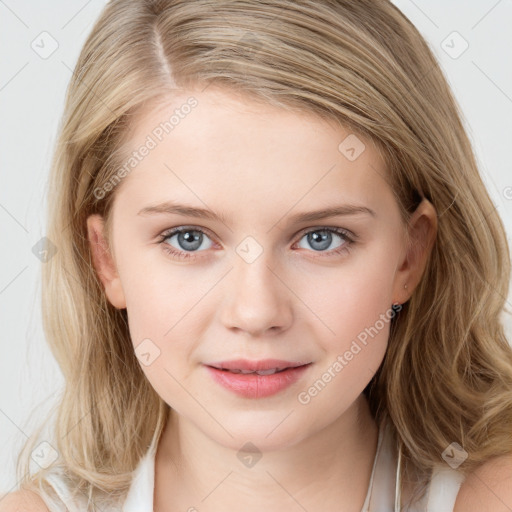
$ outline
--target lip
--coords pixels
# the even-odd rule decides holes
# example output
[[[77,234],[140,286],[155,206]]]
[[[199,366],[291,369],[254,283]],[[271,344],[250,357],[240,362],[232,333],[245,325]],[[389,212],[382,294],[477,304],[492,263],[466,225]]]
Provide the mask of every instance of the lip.
[[[225,369],[220,369],[214,366],[206,365],[205,366],[215,382],[219,384],[228,390],[244,398],[264,398],[277,394],[298,381],[305,373],[312,363],[301,364],[299,363],[291,363],[284,361],[270,360],[260,361],[260,368],[254,368],[255,362],[249,363],[253,366],[248,368],[249,362],[244,369],[239,360],[236,363],[232,361],[230,363],[233,368],[229,369],[238,370],[242,369],[249,370],[263,370],[280,367],[283,363],[295,365],[290,367],[285,365],[286,369],[277,373],[266,375],[233,373]]]
[[[237,359],[235,360],[216,362],[208,364],[207,366],[214,367],[219,369],[236,370],[258,371],[276,368],[280,369],[291,368],[302,366],[309,363],[307,361],[297,362],[275,359],[268,359],[253,361],[245,359]]]

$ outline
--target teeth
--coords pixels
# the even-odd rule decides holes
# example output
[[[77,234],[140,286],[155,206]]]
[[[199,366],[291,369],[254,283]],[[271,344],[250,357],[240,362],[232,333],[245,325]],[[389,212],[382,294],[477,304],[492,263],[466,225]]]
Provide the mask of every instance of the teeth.
[[[275,368],[271,369],[257,371],[245,370],[232,369],[234,370],[227,370],[233,373],[240,374],[251,374],[255,373],[259,375],[270,375],[283,370],[279,370],[278,368]]]
[[[272,369],[270,369],[258,371],[256,373],[260,375],[270,375],[275,373],[279,370],[276,368]]]

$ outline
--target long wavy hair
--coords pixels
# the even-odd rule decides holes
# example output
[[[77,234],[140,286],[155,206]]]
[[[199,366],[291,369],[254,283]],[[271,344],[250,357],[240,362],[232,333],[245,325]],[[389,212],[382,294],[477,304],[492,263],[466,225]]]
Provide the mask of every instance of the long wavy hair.
[[[125,139],[134,117],[149,103],[168,98],[173,89],[214,84],[283,109],[317,114],[374,141],[385,157],[390,183],[406,223],[421,198],[427,198],[438,212],[438,233],[419,286],[392,321],[387,352],[378,371],[364,391],[378,425],[388,417],[397,446],[403,452],[403,478],[417,473],[416,489],[424,488],[434,467],[445,464],[440,455],[450,443],[457,442],[470,454],[458,470],[467,474],[489,458],[512,452],[512,352],[499,317],[505,307],[510,275],[510,255],[504,228],[479,174],[473,150],[463,126],[461,111],[429,46],[411,22],[388,0],[168,0],[112,0],[105,6],[83,47],[70,82],[49,179],[47,236],[58,250],[43,267],[43,324],[48,343],[63,373],[66,384],[55,410],[53,446],[60,456],[48,468],[35,470],[29,466],[31,452],[40,440],[40,430],[29,439],[19,456],[17,470],[21,488],[47,495],[50,475],[60,473],[87,503],[87,510],[95,510],[102,500],[122,500],[132,480],[132,473],[154,437],[164,428],[169,408],[149,384],[133,351],[125,310],[117,310],[108,301],[93,266],[87,237],[86,218],[98,212],[108,220],[116,188],[101,197],[93,191],[103,187],[120,170]]]

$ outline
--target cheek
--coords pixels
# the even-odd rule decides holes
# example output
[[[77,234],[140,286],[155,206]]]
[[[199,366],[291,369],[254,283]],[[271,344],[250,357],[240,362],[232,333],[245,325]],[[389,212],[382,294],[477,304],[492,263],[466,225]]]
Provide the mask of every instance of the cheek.
[[[172,344],[173,352],[180,351],[182,346],[190,342],[194,335],[193,329],[197,326],[198,316],[202,309],[198,303],[201,296],[201,289],[192,292],[189,286],[188,292],[178,288],[170,282],[146,282],[140,286],[133,287],[127,294],[127,311],[131,338],[135,347],[144,339],[149,338],[162,349]]]
[[[303,317],[305,328],[314,326],[311,335],[322,349],[323,355],[307,389],[303,389],[302,402],[299,396],[299,403],[310,404],[332,403],[334,415],[350,405],[365,388],[377,371],[386,353],[391,322],[395,315],[391,308],[393,283],[397,259],[392,247],[381,246],[365,253],[361,252],[358,257],[348,258],[337,267],[323,267],[315,269],[315,279],[302,272],[297,283],[297,291],[311,311],[304,310]],[[385,253],[390,257],[381,257]]]
[[[143,371],[154,390],[168,404],[180,413],[182,405],[191,400],[186,391],[188,380],[193,368],[191,360],[196,342],[200,337],[197,320],[201,310],[200,306],[193,307],[198,300],[195,293],[191,293],[190,282],[188,296],[184,296],[185,287],[177,288],[170,279],[166,282],[146,275],[143,280],[132,280],[127,291],[127,309],[130,335],[134,350]]]
[[[308,308],[301,307],[303,319],[317,317],[319,327],[316,332],[326,341],[331,349],[341,348],[365,329],[374,325],[382,316],[391,314],[392,294],[396,263],[396,257],[388,250],[389,257],[379,256],[387,253],[380,250],[374,250],[370,253],[364,254],[363,252],[348,258],[337,266],[317,266],[312,270],[298,273],[294,281],[294,290]]]
[[[176,265],[166,259],[165,253],[159,245],[149,248],[142,248],[129,254],[119,258],[118,268],[125,296],[129,321],[134,344],[141,339],[148,337],[163,339],[170,329],[186,316],[188,311],[207,291],[215,276],[209,278],[196,271],[195,277],[186,266]]]
[[[160,262],[140,266],[133,260],[125,261],[120,272],[126,297],[127,311],[130,335],[135,352],[147,377],[158,392],[174,387],[175,382],[170,374],[174,375],[180,382],[187,378],[188,374],[194,363],[193,358],[196,348],[204,338],[203,331],[217,308],[209,293],[219,278],[216,272],[209,272],[206,277],[204,272],[195,271],[190,267],[179,267],[165,262],[162,256]],[[151,364],[146,366],[148,357],[141,355],[151,353]]]
[[[376,265],[362,274],[340,272],[338,283],[331,281],[324,289],[323,295],[317,288],[308,296],[310,308],[319,314],[319,321],[308,320],[308,325],[316,324],[312,335],[322,350],[323,354],[314,373],[297,396],[297,401],[313,414],[328,406],[329,411],[325,417],[320,413],[316,424],[332,421],[355,401],[376,373],[386,353],[391,323],[395,315],[392,309],[389,297],[392,280],[386,273],[390,272],[386,265],[380,267]]]

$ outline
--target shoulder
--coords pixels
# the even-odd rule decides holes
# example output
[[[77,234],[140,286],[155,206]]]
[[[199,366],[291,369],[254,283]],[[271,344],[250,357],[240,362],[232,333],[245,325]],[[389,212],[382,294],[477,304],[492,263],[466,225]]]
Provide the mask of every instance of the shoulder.
[[[0,496],[0,512],[49,512],[49,510],[39,495],[31,491],[23,490]]]
[[[510,512],[512,509],[512,454],[492,458],[484,463],[473,472],[469,474],[460,487],[455,504],[453,512],[480,512],[484,510],[488,512]]]

